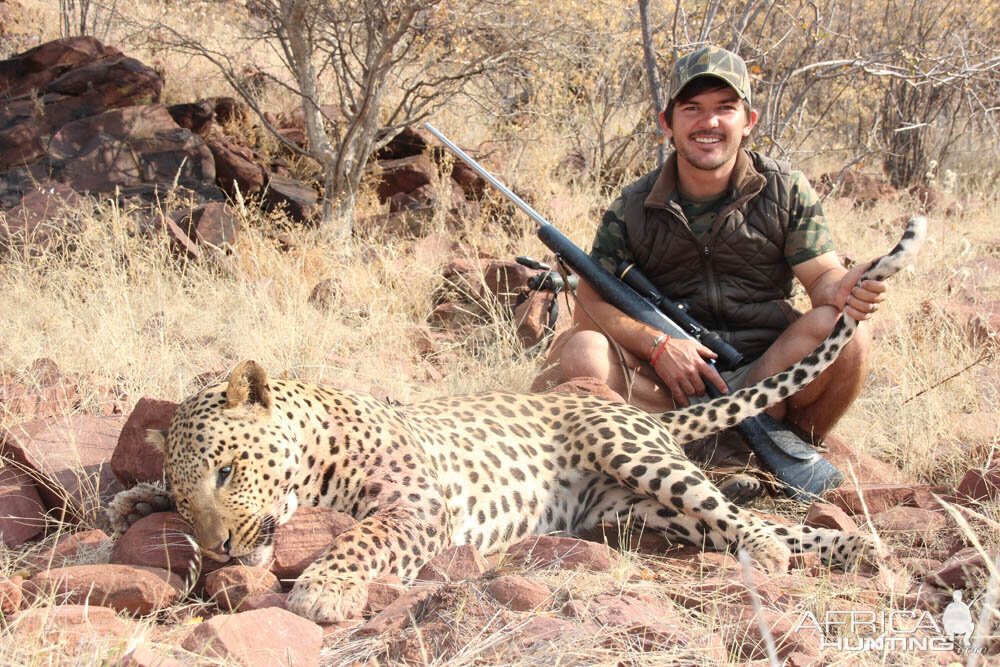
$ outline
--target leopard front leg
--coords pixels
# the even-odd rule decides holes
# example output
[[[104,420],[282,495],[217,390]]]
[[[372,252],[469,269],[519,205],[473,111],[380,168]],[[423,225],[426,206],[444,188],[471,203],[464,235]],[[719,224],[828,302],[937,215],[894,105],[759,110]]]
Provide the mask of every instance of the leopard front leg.
[[[441,488],[436,481],[418,475],[412,483],[404,486],[395,476],[384,476],[366,485],[361,494],[366,500],[355,515],[362,520],[352,529],[337,536],[327,552],[307,567],[294,585],[288,600],[288,609],[318,622],[331,622],[359,616],[367,600],[368,582],[386,574],[408,577],[415,576],[423,564],[439,553],[451,542],[451,524]]]
[[[171,511],[174,507],[169,491],[159,484],[142,482],[131,488],[120,492],[116,495],[105,509],[106,515],[113,531],[113,539],[117,540],[138,520],[155,512]]]

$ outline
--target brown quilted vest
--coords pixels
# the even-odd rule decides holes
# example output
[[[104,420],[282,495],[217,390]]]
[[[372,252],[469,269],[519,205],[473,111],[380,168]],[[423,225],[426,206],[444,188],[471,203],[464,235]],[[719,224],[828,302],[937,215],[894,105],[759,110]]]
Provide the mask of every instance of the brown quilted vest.
[[[789,165],[752,151],[740,151],[731,180],[732,201],[719,212],[706,245],[695,237],[676,198],[677,157],[674,153],[665,164],[623,190],[627,243],[638,265],[665,297],[686,304],[692,317],[739,349],[748,361],[760,356],[797,315],[790,301],[795,277],[783,254],[791,210]]]

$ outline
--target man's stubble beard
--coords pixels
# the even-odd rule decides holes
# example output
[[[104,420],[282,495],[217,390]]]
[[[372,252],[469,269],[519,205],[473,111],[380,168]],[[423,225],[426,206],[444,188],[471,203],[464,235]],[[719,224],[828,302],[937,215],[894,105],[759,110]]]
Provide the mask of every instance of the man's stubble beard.
[[[737,137],[731,144],[729,139],[726,139],[726,147],[721,156],[708,162],[703,162],[711,157],[707,156],[702,156],[688,150],[688,145],[697,143],[691,137],[684,141],[678,141],[675,139],[674,143],[679,156],[696,169],[707,171],[713,171],[728,163],[735,156],[742,146],[742,137]]]

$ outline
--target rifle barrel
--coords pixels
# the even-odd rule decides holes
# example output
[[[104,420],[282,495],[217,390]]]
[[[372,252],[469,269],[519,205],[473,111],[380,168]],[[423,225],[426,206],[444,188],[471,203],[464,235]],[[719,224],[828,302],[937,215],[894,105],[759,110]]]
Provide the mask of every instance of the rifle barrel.
[[[428,122],[423,122],[423,126],[464,162],[481,176],[504,194],[507,198],[541,226],[547,226],[552,225],[547,220],[480,165],[459,147],[435,128]]]

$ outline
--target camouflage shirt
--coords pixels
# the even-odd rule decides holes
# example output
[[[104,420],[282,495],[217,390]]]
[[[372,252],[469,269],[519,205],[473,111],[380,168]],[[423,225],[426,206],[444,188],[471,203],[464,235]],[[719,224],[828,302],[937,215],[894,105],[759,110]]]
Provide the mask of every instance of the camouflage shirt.
[[[784,256],[790,267],[834,250],[834,244],[818,196],[802,172],[795,171],[790,174],[792,207],[784,249]],[[604,214],[596,233],[590,256],[613,273],[622,260],[635,261],[628,248],[624,220],[624,198],[620,197],[613,201]],[[732,190],[722,201],[714,202],[707,212],[704,207],[683,205],[685,211],[698,210],[697,219],[689,221],[694,232],[699,236],[706,234],[708,225],[705,216],[712,216],[733,199],[736,193]]]

